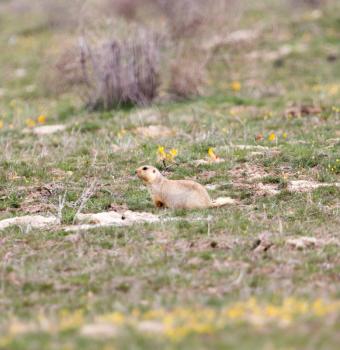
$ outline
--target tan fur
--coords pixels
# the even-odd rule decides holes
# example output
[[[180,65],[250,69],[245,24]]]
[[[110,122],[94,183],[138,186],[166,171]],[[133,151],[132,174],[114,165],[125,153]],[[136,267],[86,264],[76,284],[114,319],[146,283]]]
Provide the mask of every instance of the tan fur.
[[[153,166],[146,165],[138,168],[136,171],[137,176],[141,179],[148,189],[154,204],[157,207],[165,207],[175,209],[186,209],[205,208],[218,207],[230,203],[212,201],[208,193],[204,187],[198,183],[190,180],[170,180],[166,178]]]

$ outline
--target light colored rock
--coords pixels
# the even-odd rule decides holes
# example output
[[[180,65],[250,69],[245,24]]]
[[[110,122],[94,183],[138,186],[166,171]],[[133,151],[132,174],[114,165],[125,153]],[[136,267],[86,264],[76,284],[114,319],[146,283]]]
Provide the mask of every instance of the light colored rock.
[[[107,338],[115,336],[117,334],[118,328],[115,326],[111,324],[105,323],[94,323],[96,324],[91,324],[85,325],[81,328],[81,332],[80,330],[81,335],[88,337],[96,337],[100,338],[104,337]]]
[[[27,72],[25,68],[19,68],[15,70],[15,76],[18,78],[22,78],[26,76],[27,74]]]
[[[159,138],[172,136],[175,134],[174,130],[162,125],[148,125],[150,126],[143,127],[139,127],[134,130],[135,133],[140,136],[150,138]]]
[[[45,125],[43,126],[39,126],[32,129],[33,133],[39,136],[49,135],[52,134],[63,131],[67,128],[66,127],[65,125]]]
[[[238,30],[231,33],[227,36],[226,42],[230,44],[234,44],[244,42],[250,42],[254,40],[258,37],[259,33],[257,31],[251,30]]]
[[[3,230],[9,227],[14,226],[19,226],[27,229],[31,228],[32,229],[39,229],[51,227],[51,226],[60,224],[59,223],[59,219],[57,217],[53,216],[49,216],[47,217],[39,215],[34,215],[30,216],[24,216],[11,218],[0,221],[0,230]]]
[[[267,193],[265,194],[272,195],[276,195],[280,193],[280,191],[278,188],[277,184],[264,184],[261,182],[257,184],[257,190],[260,192]]]
[[[205,188],[209,190],[215,190],[221,186],[218,184],[208,184],[204,186],[206,187]]]
[[[236,202],[235,200],[229,197],[220,197],[212,201],[214,206],[219,207],[230,204],[235,204]]]
[[[68,226],[63,229],[67,232],[73,232],[92,229],[101,227],[120,226],[127,226],[132,225],[136,223],[152,223],[157,222],[160,220],[158,216],[151,213],[143,212],[135,212],[127,210],[127,211],[120,213],[113,211],[109,212],[105,212],[93,214],[79,214],[75,217],[75,221],[77,225]]]
[[[165,329],[164,324],[160,322],[154,321],[143,321],[138,324],[138,330],[142,332],[151,333],[163,333]]]
[[[321,187],[329,187],[333,186],[340,187],[340,183],[322,183],[314,181],[302,180],[293,180],[295,181],[290,181],[288,184],[288,190],[292,192],[308,192]]]

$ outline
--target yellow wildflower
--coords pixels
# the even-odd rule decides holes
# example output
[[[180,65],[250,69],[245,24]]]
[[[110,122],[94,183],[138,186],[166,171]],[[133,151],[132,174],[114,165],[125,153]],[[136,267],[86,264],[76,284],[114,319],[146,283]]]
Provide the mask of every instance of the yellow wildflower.
[[[328,308],[326,303],[321,299],[316,299],[312,305],[312,309],[315,315],[319,316],[323,316],[328,313],[331,309],[332,308]]]
[[[0,128],[1,130],[4,126],[4,124],[2,120],[0,120]]]
[[[26,120],[26,125],[30,128],[32,128],[36,126],[36,123],[33,119],[29,118],[27,119]]]
[[[276,140],[276,134],[274,133],[270,133],[269,137],[268,135],[268,140],[272,142]]]
[[[166,153],[163,146],[159,146],[157,152],[157,154],[161,161],[162,160],[166,159]]]
[[[239,92],[241,89],[241,83],[238,81],[234,81],[232,82],[231,82],[230,86],[231,90],[235,92]]]
[[[167,160],[172,161],[174,161],[174,158],[178,155],[178,151],[175,149],[171,149],[166,155]]]
[[[120,312],[116,311],[117,312],[112,312],[112,313],[101,316],[100,319],[101,321],[105,321],[116,325],[122,325],[126,322],[126,318],[124,314]]]
[[[208,154],[211,159],[215,161],[218,159],[217,155],[215,154],[214,149],[210,147],[208,150]]]
[[[60,314],[59,329],[62,331],[66,331],[76,329],[83,325],[85,320],[84,319],[84,312],[81,310],[77,310],[73,312],[72,313],[67,310],[63,310]]]
[[[119,139],[124,138],[122,137],[126,134],[126,130],[125,129],[121,129],[117,134],[117,136]]]
[[[14,100],[11,100],[9,104],[10,106],[10,107],[14,108],[17,104],[16,100],[12,99]]]
[[[340,89],[340,85],[332,84],[331,84],[328,89],[328,93],[332,96],[337,95]]]
[[[164,161],[174,162],[175,158],[178,154],[178,150],[174,148],[167,152],[163,146],[158,146],[157,155],[158,162],[159,161],[165,162]]]
[[[12,341],[13,340],[11,336],[1,336],[0,339],[0,348],[4,348],[4,349],[8,347]]]
[[[245,311],[243,307],[241,307],[241,305],[236,304],[236,305],[228,309],[226,312],[227,317],[233,320],[237,319],[241,319],[244,317],[245,313]]]
[[[39,124],[44,124],[46,121],[46,115],[42,114],[38,116],[37,120]]]
[[[286,139],[287,139],[288,135],[285,131],[282,135],[283,138]]]

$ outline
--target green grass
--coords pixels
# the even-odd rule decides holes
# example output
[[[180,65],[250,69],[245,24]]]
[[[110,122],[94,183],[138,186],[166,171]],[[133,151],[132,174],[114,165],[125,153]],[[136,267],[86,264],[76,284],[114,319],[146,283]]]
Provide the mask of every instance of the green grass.
[[[23,230],[12,227],[0,232],[0,349],[213,349],[337,349],[339,342],[340,311],[339,262],[340,189],[335,184],[340,182],[340,56],[333,61],[326,58],[330,53],[339,52],[339,6],[336,1],[322,9],[321,16],[313,19],[310,8],[292,12],[275,2],[260,1],[248,4],[239,28],[263,29],[257,40],[244,46],[219,49],[211,62],[209,87],[205,96],[182,102],[162,102],[147,108],[118,109],[104,112],[87,110],[72,92],[56,96],[45,88],[42,82],[42,68],[54,44],[71,34],[49,28],[39,16],[21,18],[14,10],[0,16],[0,119],[4,125],[0,132],[0,220],[30,213],[30,209],[41,206],[41,212],[57,214],[60,199],[64,196],[66,201],[62,213],[62,225],[72,224],[80,204],[83,191],[96,181],[96,189],[83,208],[83,213],[94,213],[110,210],[111,204],[162,215],[166,219],[160,223],[96,229],[75,234],[66,233],[63,226],[48,230]],[[193,179],[205,185],[218,185],[209,191],[213,197],[229,196],[237,200],[237,204],[214,210],[161,210],[154,208],[146,190],[134,175],[134,170],[143,164],[152,164],[164,169],[157,161],[158,145],[178,149],[177,163],[165,171],[170,179]],[[249,317],[230,317],[221,327],[213,320],[200,330],[194,326],[205,309],[215,314],[253,299],[260,305]],[[261,311],[284,304],[291,299],[313,305],[319,300],[335,305],[331,311],[317,312],[311,306],[284,325],[280,323],[287,315],[282,311],[273,321]],[[152,328],[170,319],[175,323],[181,320],[175,310],[189,310],[190,318],[183,327],[175,328],[175,335],[157,331],[150,333],[140,328],[151,310],[166,312],[163,319],[153,319]],[[27,131],[26,120],[42,113],[47,114],[47,124],[66,124],[67,131],[39,138]],[[112,321],[108,324],[117,328],[111,337],[83,335],[85,325],[95,325],[102,316],[111,317],[118,312],[123,322]],[[160,123],[176,131],[174,137],[147,139],[135,134],[135,127]],[[294,104],[311,104],[323,108],[320,114],[297,117],[286,116],[285,109]],[[305,180],[334,184],[306,192],[288,191],[291,180]],[[286,240],[302,236],[316,237],[323,244],[300,250],[288,245]],[[274,61],[266,61],[265,54],[285,46],[304,47]],[[205,158],[210,147],[226,162],[196,166],[195,160]],[[234,80],[241,81],[241,92],[232,92],[229,85]],[[279,191],[272,194],[258,190],[260,185]],[[257,51],[262,55],[260,59],[249,59],[249,53]],[[17,77],[15,71],[20,68],[27,70],[24,78]],[[239,149],[234,145],[252,145],[256,148]],[[273,131],[277,138],[273,141],[267,139]],[[272,245],[261,249],[267,238]],[[49,186],[50,192],[42,192],[43,186]]]

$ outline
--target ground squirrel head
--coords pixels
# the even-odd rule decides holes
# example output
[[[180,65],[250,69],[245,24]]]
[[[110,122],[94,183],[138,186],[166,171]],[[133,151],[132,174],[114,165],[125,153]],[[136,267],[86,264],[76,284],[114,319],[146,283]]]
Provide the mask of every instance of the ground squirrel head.
[[[139,167],[136,171],[136,175],[146,184],[151,184],[156,182],[163,177],[159,171],[159,170],[152,166],[148,165],[146,165]]]

